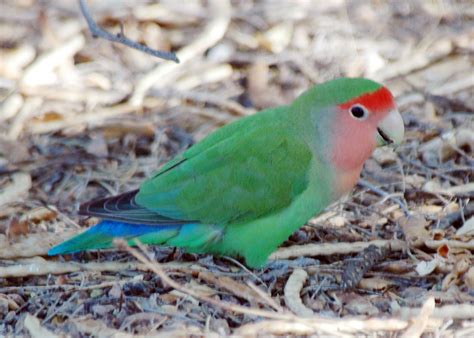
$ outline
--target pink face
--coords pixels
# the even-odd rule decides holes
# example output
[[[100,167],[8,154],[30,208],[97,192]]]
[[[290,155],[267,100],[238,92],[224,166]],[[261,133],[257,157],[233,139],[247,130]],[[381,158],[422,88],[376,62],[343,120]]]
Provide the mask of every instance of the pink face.
[[[352,100],[337,106],[336,115],[337,113],[336,122],[333,127],[332,139],[331,160],[337,171],[344,173],[351,173],[357,171],[357,178],[363,164],[370,156],[377,145],[387,144],[399,141],[400,120],[402,127],[401,137],[403,138],[403,122],[398,112],[392,95],[388,89],[382,87],[374,92],[360,96]],[[396,140],[392,137],[394,128],[397,129],[396,133]],[[397,124],[392,129],[391,124]],[[390,119],[387,123],[384,121]],[[395,117],[390,115],[398,115]]]

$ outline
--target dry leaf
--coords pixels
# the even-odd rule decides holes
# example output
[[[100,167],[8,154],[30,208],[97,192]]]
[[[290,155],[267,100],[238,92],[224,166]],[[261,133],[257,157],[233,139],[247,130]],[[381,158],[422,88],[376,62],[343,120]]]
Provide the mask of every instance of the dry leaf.
[[[19,201],[26,196],[32,184],[31,177],[28,173],[18,172],[11,175],[12,181],[11,183],[7,184],[7,186],[0,190],[0,207],[6,204]]]
[[[108,294],[110,297],[115,298],[117,299],[121,297],[122,293],[122,289],[119,283],[115,283],[109,291]]]
[[[464,280],[466,285],[467,285],[469,289],[474,290],[474,266],[471,266],[464,276]]]
[[[102,127],[105,139],[118,138],[122,137],[128,134],[132,134],[137,136],[141,136],[152,137],[155,135],[155,127],[152,123],[148,122],[122,121],[124,122],[108,123]]]
[[[347,220],[344,216],[338,215],[328,219],[328,221],[331,225],[331,226],[335,228],[339,228],[344,226],[346,225],[348,221]]]
[[[357,284],[358,288],[360,288],[370,290],[384,290],[394,284],[392,281],[382,278],[376,277],[372,277],[374,278],[364,278]]]
[[[472,217],[464,223],[463,226],[456,231],[456,236],[474,236],[474,217]]]
[[[379,314],[379,312],[378,308],[371,303],[368,298],[357,296],[359,297],[355,297],[346,304],[344,306],[345,309],[349,311],[350,314],[359,315],[375,316],[375,315]]]
[[[42,115],[34,117],[32,120],[33,121],[36,123],[44,123],[55,122],[60,121],[64,119],[64,116],[61,114],[57,112],[53,111],[47,111],[49,112],[44,112]]]
[[[380,148],[376,148],[372,155],[372,156],[380,165],[384,165],[396,162],[397,158],[397,154],[394,152],[393,148],[387,147],[384,147]]]
[[[450,247],[446,244],[442,245],[437,248],[437,253],[440,257],[447,258],[450,251],[449,248]]]
[[[21,221],[17,219],[19,218],[13,218],[9,223],[7,228],[6,231],[6,235],[8,239],[12,239],[18,237],[22,235],[27,235],[29,231],[28,221]]]
[[[435,257],[433,260],[429,261],[421,261],[417,264],[416,269],[417,273],[421,276],[426,276],[432,273],[437,267],[441,265],[441,261],[439,257]]]
[[[432,239],[435,240],[443,240],[441,239],[445,238],[445,231],[442,229],[435,229],[431,231],[432,235]]]
[[[410,185],[417,189],[420,189],[426,181],[426,179],[419,175],[415,174],[413,175],[409,175],[405,176],[405,183],[408,185]]]
[[[21,222],[22,221],[27,221],[35,223],[38,223],[44,221],[50,221],[54,220],[57,216],[57,214],[55,211],[45,207],[38,207],[31,210],[30,210],[20,217]]]
[[[203,280],[220,288],[229,291],[237,296],[247,300],[251,303],[255,303],[259,300],[259,296],[256,292],[246,285],[236,281],[230,277],[224,276],[216,276],[215,274],[206,272],[202,272],[198,274],[198,278]]]
[[[257,34],[256,38],[264,48],[274,53],[279,53],[283,51],[288,45],[291,39],[293,32],[293,26],[291,22],[283,22],[275,26],[270,29],[262,34]]]
[[[93,134],[92,136],[91,134],[91,139],[86,148],[86,149],[88,153],[96,156],[97,157],[104,157],[108,156],[108,149],[107,144],[102,134]]]
[[[0,136],[0,155],[6,158],[9,163],[13,164],[29,160],[31,157],[27,146],[25,143],[17,141],[12,141],[1,135]]]
[[[416,247],[421,245],[425,243],[425,241],[431,239],[429,232],[425,227],[429,224],[423,216],[419,215],[412,215],[410,216],[402,216],[398,221],[405,234],[407,241]]]
[[[467,146],[471,149],[474,149],[474,134],[472,130],[464,129],[457,129],[459,130],[450,131],[419,146],[419,150],[423,155],[425,157],[429,157],[433,155],[431,154],[436,154],[441,162],[445,162],[451,156],[456,153],[456,148],[462,148]]]
[[[32,338],[42,338],[46,337],[53,338],[58,338],[60,337],[56,335],[41,325],[39,319],[31,314],[27,313],[27,314],[24,320],[24,325],[25,327],[28,331]]]

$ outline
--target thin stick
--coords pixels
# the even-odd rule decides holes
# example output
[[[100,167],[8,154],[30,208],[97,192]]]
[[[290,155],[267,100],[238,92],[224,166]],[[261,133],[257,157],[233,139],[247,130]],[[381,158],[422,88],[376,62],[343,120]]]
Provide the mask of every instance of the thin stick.
[[[79,0],[79,4],[83,15],[86,20],[89,29],[93,37],[95,38],[99,37],[110,41],[119,43],[129,47],[151,55],[160,58],[178,63],[179,63],[179,60],[175,54],[171,52],[164,51],[160,51],[150,48],[143,44],[138,43],[127,38],[122,32],[115,35],[105,30],[98,26],[92,18],[88,10],[85,0]]]
[[[406,215],[410,215],[407,205],[405,201],[401,199],[396,197],[394,194],[390,194],[380,188],[379,188],[367,181],[362,179],[358,180],[358,185],[369,190],[382,197],[385,199],[389,199],[397,203],[401,208],[405,214]]]
[[[145,247],[141,243],[136,243],[137,245],[145,254],[140,253],[139,251],[129,246],[124,241],[117,241],[117,244],[122,245],[129,253],[146,266],[153,272],[160,277],[162,281],[170,287],[194,298],[219,307],[228,311],[267,318],[287,320],[294,320],[297,318],[290,314],[277,313],[259,309],[246,307],[223,301],[219,301],[215,299],[199,293],[191,289],[185,287],[176,282],[168,276],[159,263],[150,259],[147,255]]]

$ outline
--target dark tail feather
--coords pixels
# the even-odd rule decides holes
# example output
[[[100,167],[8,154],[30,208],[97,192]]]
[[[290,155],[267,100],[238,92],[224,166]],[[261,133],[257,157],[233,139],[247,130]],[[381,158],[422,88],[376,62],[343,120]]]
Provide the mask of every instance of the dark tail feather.
[[[146,208],[142,207],[135,202],[135,197],[138,193],[138,189],[111,197],[98,199],[82,204],[78,212],[80,215],[93,216],[111,220],[126,222],[161,226],[164,225],[189,223],[191,221],[172,219],[161,215]]]

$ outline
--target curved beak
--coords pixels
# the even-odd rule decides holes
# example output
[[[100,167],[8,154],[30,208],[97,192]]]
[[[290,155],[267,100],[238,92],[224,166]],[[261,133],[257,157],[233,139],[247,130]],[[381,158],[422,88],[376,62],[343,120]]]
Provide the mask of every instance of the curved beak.
[[[404,125],[403,120],[398,110],[394,109],[395,110],[390,111],[388,115],[378,124],[376,137],[377,141],[377,146],[382,146],[390,144],[399,144],[402,142],[404,135]]]

